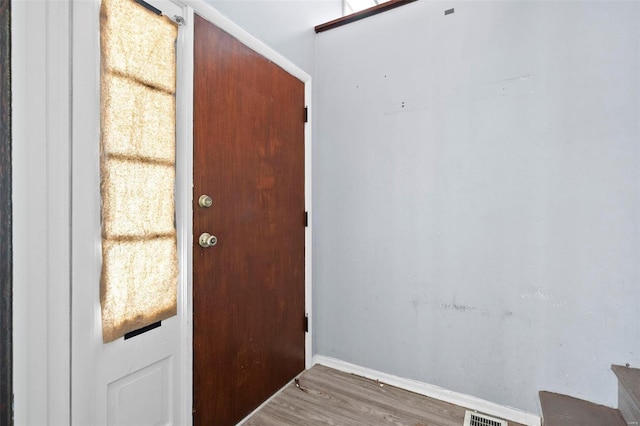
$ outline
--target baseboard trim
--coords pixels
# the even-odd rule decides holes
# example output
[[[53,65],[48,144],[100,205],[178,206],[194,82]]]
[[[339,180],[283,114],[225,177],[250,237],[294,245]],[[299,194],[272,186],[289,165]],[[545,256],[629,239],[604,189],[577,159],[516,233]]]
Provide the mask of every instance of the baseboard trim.
[[[375,380],[425,396],[447,402],[496,417],[530,426],[541,426],[541,418],[536,415],[517,409],[500,405],[472,396],[447,390],[443,388],[414,380],[400,377],[371,369],[330,357],[319,355],[315,355],[312,360],[313,365],[318,364],[338,370]]]

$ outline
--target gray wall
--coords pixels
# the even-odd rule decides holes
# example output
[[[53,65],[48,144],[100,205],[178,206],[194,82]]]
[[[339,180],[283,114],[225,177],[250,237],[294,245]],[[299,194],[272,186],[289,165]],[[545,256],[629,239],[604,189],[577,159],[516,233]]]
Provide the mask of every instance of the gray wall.
[[[257,38],[261,40],[312,76],[315,75],[315,37],[314,26],[334,19],[342,15],[342,0],[204,0],[210,5]]]
[[[537,391],[543,389],[560,392],[616,406],[615,382],[610,363],[640,364],[640,237],[639,233],[640,11],[638,2],[418,2],[318,35],[314,156],[314,269],[315,349],[317,353],[538,413]],[[444,10],[455,6],[455,14],[444,16]]]

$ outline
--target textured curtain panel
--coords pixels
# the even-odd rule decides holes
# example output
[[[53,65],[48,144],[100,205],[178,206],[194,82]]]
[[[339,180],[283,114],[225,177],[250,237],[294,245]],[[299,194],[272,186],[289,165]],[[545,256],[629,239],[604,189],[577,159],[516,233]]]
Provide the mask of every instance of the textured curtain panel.
[[[175,84],[176,77],[175,48],[177,28],[173,22],[148,10],[131,0],[103,0],[101,10],[101,56],[102,60],[101,103],[101,184],[102,206],[102,255],[101,296],[103,339],[105,343],[116,339],[129,332],[175,315],[177,311],[177,254],[174,195],[175,177]]]

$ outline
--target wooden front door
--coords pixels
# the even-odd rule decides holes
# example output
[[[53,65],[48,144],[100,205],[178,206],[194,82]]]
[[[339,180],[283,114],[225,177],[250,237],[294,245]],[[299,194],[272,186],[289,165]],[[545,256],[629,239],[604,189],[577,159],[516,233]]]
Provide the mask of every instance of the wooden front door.
[[[201,17],[195,17],[194,80],[193,305],[194,331],[193,355],[194,425],[234,425],[304,369],[304,89],[302,82]],[[205,248],[199,246],[199,237],[203,232],[217,236],[217,245]],[[211,207],[201,207],[198,201],[203,194],[212,198]]]

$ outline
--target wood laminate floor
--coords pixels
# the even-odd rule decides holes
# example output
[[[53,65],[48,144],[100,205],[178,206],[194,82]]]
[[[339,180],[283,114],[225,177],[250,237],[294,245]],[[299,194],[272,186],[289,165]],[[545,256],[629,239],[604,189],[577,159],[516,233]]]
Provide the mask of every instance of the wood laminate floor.
[[[627,426],[619,411],[615,409],[565,395],[543,391],[539,393],[544,422],[545,426]]]
[[[243,426],[282,426],[286,425],[307,426],[323,425],[358,426],[368,425],[419,426],[462,426],[466,409],[455,405],[425,397],[408,391],[350,374],[342,372],[320,365],[316,365],[299,377],[300,389],[294,384],[288,385],[285,389],[245,422]],[[508,426],[524,426],[510,421]]]

